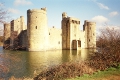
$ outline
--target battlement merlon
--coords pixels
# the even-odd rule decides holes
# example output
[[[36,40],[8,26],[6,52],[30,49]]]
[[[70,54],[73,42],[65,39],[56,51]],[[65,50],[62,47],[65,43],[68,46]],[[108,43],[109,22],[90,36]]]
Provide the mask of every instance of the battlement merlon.
[[[63,12],[62,15],[62,19],[63,19],[67,20],[65,19],[69,20],[73,20],[80,21],[78,18],[70,17],[68,17],[66,12]]]
[[[67,18],[67,14],[68,13],[64,12],[62,14],[62,19]]]
[[[20,19],[24,20],[24,16],[20,16]]]
[[[6,26],[10,25],[10,23],[4,23],[4,26]]]
[[[72,17],[68,17],[63,19],[65,21],[69,21],[71,23],[75,23],[80,24],[80,20],[77,18]]]
[[[21,20],[19,19],[24,20],[24,16],[20,16],[20,18],[15,19],[10,22],[20,21]]]
[[[95,22],[89,21],[91,22],[87,22],[87,24],[90,24],[95,25],[97,23]]]
[[[84,26],[89,25],[87,24],[91,24],[95,25],[96,23],[96,22],[85,20],[84,22]]]
[[[72,20],[76,21],[80,21],[80,19],[72,17],[68,17],[68,20],[72,21]]]
[[[42,8],[40,9],[31,9],[27,10],[27,14],[28,13],[36,12],[46,14],[47,12],[47,8]]]
[[[45,8],[41,8],[41,10],[47,11],[47,10],[46,6]]]

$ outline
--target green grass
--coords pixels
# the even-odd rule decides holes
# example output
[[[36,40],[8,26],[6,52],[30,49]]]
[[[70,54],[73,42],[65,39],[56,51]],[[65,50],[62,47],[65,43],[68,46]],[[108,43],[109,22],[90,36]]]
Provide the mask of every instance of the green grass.
[[[111,75],[120,75],[120,65],[116,68],[112,68],[114,67],[108,68],[108,69],[104,71],[100,71],[96,72],[95,73],[91,75],[85,74],[83,76],[70,79],[65,79],[68,80],[91,80],[99,78],[103,78]]]

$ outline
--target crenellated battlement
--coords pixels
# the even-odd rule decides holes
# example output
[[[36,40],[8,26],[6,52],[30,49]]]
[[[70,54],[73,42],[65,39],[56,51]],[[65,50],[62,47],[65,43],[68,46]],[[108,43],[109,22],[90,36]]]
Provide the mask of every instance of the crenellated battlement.
[[[62,18],[64,21],[68,21],[72,23],[75,23],[80,24],[80,20],[77,18],[72,17],[68,17],[66,12],[63,12],[62,14]]]
[[[62,14],[62,19],[67,18],[67,14],[68,13],[64,12]]]
[[[9,25],[10,27],[10,23],[4,23],[4,29],[8,27]]]
[[[73,20],[77,21],[80,21],[78,18],[70,17],[67,18],[71,21]]]
[[[31,13],[36,12],[46,14],[47,13],[47,9],[46,8],[43,8],[39,9],[31,9],[27,10],[27,13]]]
[[[46,6],[45,8],[41,8],[41,10],[47,11],[47,10]]]
[[[92,21],[85,20],[84,22],[84,26],[91,25],[96,25],[96,22],[92,22]]]
[[[90,21],[86,23],[89,25],[95,25],[97,23]]]

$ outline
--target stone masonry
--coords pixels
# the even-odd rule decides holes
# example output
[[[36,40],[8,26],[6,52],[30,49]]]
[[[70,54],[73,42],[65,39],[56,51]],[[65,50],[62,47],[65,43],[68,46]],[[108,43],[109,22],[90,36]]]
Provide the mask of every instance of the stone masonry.
[[[20,49],[30,51],[42,51],[58,49],[66,49],[71,50],[73,49],[78,50],[84,48],[96,48],[96,23],[85,20],[83,27],[83,30],[80,30],[79,28],[80,24],[80,20],[76,18],[70,17],[67,16],[67,13],[63,12],[62,14],[61,29],[58,29],[53,26],[52,28],[49,28],[47,24],[47,10],[46,8],[42,8],[40,9],[31,9],[27,10],[27,26],[25,26],[24,19],[24,17],[22,16],[19,18],[15,20],[13,20],[9,23],[5,23],[4,26],[4,46],[2,46],[6,49]]]

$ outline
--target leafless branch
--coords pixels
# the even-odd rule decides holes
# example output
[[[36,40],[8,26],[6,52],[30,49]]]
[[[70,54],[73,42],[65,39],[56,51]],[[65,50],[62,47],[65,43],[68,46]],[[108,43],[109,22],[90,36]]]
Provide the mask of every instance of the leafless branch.
[[[2,4],[1,2],[0,5],[0,23],[5,23],[6,18],[8,18],[8,14],[7,16],[8,12],[7,11]]]

